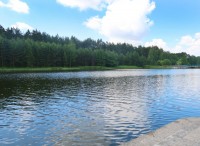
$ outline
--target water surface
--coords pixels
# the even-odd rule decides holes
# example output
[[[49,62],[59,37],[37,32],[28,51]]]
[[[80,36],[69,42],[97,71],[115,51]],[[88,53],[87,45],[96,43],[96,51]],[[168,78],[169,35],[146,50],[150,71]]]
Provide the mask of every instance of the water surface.
[[[35,145],[64,145],[85,146],[118,145],[122,142],[125,142],[156,129],[170,122],[180,118],[191,117],[200,117],[200,70],[196,69],[192,70],[182,70],[168,69],[166,70],[126,70],[106,71],[84,72],[56,73],[29,73],[7,74],[0,74],[0,145]]]

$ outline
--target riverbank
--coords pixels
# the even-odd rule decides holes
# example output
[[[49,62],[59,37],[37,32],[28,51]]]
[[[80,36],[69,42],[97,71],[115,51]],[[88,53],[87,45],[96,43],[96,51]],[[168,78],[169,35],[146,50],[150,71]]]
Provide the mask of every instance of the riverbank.
[[[0,68],[0,73],[9,73],[32,72],[63,72],[80,71],[99,71],[108,70],[125,69],[169,69],[174,67],[168,66],[147,66],[143,67],[131,66],[122,66],[112,67],[96,66],[82,66],[80,67],[39,67],[34,67],[28,68],[30,67],[24,68],[12,68],[4,67]]]
[[[199,138],[200,136],[200,118],[186,118],[188,119],[184,119],[178,120],[167,125],[159,129],[154,132],[144,135],[131,141],[127,143],[122,144],[122,146],[191,146],[199,146],[200,142]]]

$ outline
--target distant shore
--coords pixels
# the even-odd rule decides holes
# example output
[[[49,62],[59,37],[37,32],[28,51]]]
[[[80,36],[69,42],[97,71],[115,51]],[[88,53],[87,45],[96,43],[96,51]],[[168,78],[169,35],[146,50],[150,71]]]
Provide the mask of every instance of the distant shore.
[[[65,72],[82,71],[101,71],[108,70],[125,69],[171,69],[174,67],[172,66],[147,66],[143,67],[131,66],[121,66],[113,67],[95,66],[82,66],[80,67],[21,67],[17,68],[5,67],[1,67],[0,69],[0,73],[17,73],[40,72]]]

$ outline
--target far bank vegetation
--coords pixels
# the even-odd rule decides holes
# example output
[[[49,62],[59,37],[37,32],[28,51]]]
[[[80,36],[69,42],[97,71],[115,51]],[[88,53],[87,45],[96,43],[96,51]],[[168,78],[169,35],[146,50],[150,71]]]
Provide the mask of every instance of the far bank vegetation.
[[[89,66],[103,66],[107,67],[126,66],[134,66],[143,67],[147,65],[156,66],[184,65],[196,65],[200,64],[200,57],[192,56],[185,53],[173,53],[167,52],[160,48],[156,46],[148,47],[138,46],[136,47],[129,44],[123,43],[115,44],[107,42],[103,42],[102,40],[94,40],[89,38],[85,40],[81,41],[74,36],[70,37],[66,37],[52,36],[46,33],[38,31],[39,30],[28,31],[25,33],[21,33],[20,29],[9,28],[5,29],[0,25],[0,67],[66,67]]]

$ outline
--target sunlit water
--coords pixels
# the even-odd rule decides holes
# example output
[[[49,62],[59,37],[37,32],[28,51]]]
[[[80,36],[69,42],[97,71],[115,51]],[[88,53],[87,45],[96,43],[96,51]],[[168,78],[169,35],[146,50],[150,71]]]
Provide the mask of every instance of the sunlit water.
[[[200,70],[177,70],[125,70],[107,71],[85,72],[57,73],[33,73],[11,74],[0,74],[0,145],[15,145],[24,146],[31,145],[35,146],[39,145],[96,146],[119,145],[120,143],[125,142],[156,129],[170,122],[180,118],[191,117],[196,117],[200,116]]]

